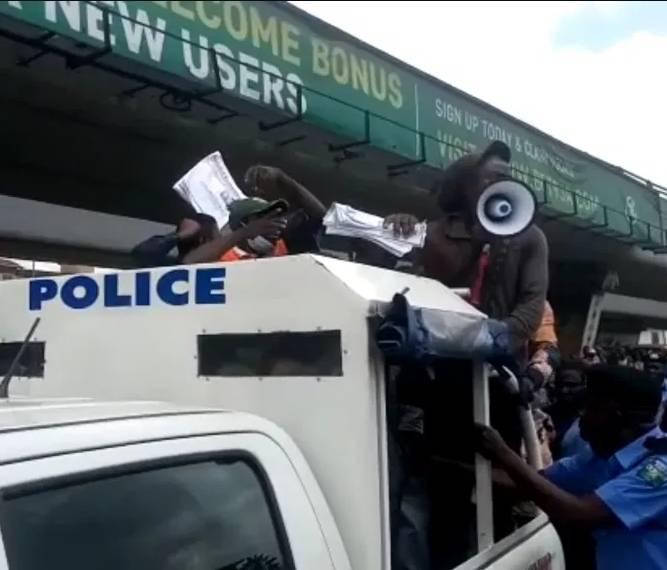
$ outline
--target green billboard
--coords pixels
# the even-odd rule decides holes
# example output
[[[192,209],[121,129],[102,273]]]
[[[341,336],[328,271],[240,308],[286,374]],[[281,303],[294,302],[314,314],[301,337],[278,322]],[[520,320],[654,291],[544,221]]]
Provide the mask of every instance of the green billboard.
[[[353,140],[369,140],[369,144],[412,160],[425,160],[427,164],[442,168],[463,154],[484,146],[491,140],[502,139],[512,148],[515,173],[529,184],[548,211],[568,217],[575,223],[592,226],[636,242],[664,243],[658,195],[646,185],[605,164],[560,143],[490,107],[367,46],[340,31],[305,14],[286,3],[254,1],[161,1],[0,1],[0,13],[93,46],[106,46],[112,53],[212,87],[217,86],[244,99],[273,108]]]

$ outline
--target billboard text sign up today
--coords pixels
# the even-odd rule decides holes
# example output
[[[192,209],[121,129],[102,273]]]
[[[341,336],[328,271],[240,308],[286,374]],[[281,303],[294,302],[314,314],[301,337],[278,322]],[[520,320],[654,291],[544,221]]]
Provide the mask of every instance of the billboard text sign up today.
[[[608,228],[622,234],[631,234],[634,239],[662,243],[658,197],[644,185],[532,129],[438,81],[416,71],[283,3],[255,1],[101,1],[4,1],[0,3],[0,13],[95,46],[109,42],[113,53],[213,87],[217,84],[241,98],[291,114],[302,113],[304,121],[352,139],[362,139],[368,133],[372,145],[411,159],[424,156],[429,164],[442,168],[463,154],[481,148],[493,140],[502,140],[511,147],[516,175],[526,181],[550,208],[596,225],[606,222]]]

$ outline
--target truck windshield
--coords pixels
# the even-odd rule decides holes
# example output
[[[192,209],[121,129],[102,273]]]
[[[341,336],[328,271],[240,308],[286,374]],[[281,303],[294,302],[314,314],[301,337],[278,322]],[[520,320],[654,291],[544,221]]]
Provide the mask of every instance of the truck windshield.
[[[140,570],[281,570],[292,567],[286,562],[267,494],[257,472],[244,460],[224,460],[157,468],[40,489],[26,489],[5,493],[0,522],[10,570],[32,570],[50,568],[74,570]]]

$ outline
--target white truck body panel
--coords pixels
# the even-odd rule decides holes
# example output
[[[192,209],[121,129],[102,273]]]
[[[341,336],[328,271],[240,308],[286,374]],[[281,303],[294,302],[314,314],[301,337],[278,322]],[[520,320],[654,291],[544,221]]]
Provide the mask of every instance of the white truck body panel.
[[[350,570],[350,565],[335,523],[319,487],[307,463],[294,443],[280,428],[269,422],[248,414],[187,408],[151,402],[104,403],[86,402],[23,402],[14,400],[0,404],[0,486],[5,489],[63,477],[69,477],[126,465],[139,465],[162,459],[219,454],[227,450],[248,453],[261,465],[269,480],[297,569]]]
[[[86,397],[108,400],[163,400],[188,405],[233,409],[256,414],[281,426],[294,440],[308,461],[307,465],[295,445],[289,444],[304,467],[306,483],[321,487],[324,496],[313,494],[313,508],[324,507],[323,533],[328,526],[339,529],[343,541],[329,540],[329,548],[340,552],[331,560],[350,560],[353,570],[390,570],[388,474],[383,364],[371,339],[370,318],[397,293],[407,289],[407,298],[414,307],[476,321],[487,318],[440,283],[428,279],[322,257],[307,255],[227,264],[224,282],[225,303],[196,304],[194,290],[198,272],[221,265],[157,269],[88,276],[100,293],[86,308],[74,309],[64,303],[60,293],[72,277],[49,279],[59,292],[31,310],[30,280],[2,283],[0,342],[21,342],[37,316],[42,320],[32,341],[45,343],[44,378],[14,379],[10,392],[13,398]],[[198,375],[198,335],[340,330],[342,359],[342,376],[215,377]],[[536,562],[535,552],[555,552],[551,570],[563,568],[559,544],[537,539],[542,530],[516,539],[526,544],[512,554],[512,565],[505,565],[496,545],[476,557],[476,568],[520,568]],[[178,437],[182,421],[176,408],[172,418],[160,407],[159,417],[148,421],[139,416],[149,414],[141,405],[132,413],[133,404],[118,404],[128,416],[122,423],[128,441],[140,442],[155,430]],[[27,431],[6,443],[22,461],[49,451],[54,443],[48,436],[35,443]],[[190,293],[185,303],[175,307],[156,294],[155,282],[174,270],[186,278],[172,287],[172,294]],[[79,450],[105,441],[107,435],[101,427],[84,422],[76,427]],[[105,306],[106,279],[116,279],[117,291],[129,297],[128,306]],[[139,274],[151,273],[150,301],[139,303],[135,288]],[[78,414],[113,413],[113,405],[80,404]],[[193,430],[204,430],[209,419],[206,413],[191,413],[186,422]],[[54,420],[69,413],[56,404],[47,413]],[[326,520],[329,503],[334,519]],[[0,413],[0,446],[2,450],[2,417]],[[347,562],[333,567],[347,570]],[[57,437],[60,446],[66,438]]]
[[[45,303],[40,311],[28,311],[28,282],[3,282],[0,309],[4,317],[0,329],[1,339],[21,341],[37,315],[42,319],[34,339],[46,342],[45,378],[14,382],[12,392],[33,396],[85,396],[103,399],[155,399],[247,411],[272,420],[292,435],[307,457],[333,509],[355,568],[378,569],[388,565],[388,489],[386,459],[384,386],[370,351],[368,320],[379,303],[389,302],[394,294],[408,287],[407,298],[416,306],[438,311],[452,311],[480,319],[485,317],[439,283],[432,280],[332,259],[308,255],[228,264],[224,285],[226,304],[170,306],[153,295],[150,306],[105,307],[100,299],[87,309],[73,310],[57,299]],[[341,330],[344,376],[332,378],[294,377],[276,378],[215,378],[197,376],[197,334],[314,330]],[[133,271],[118,273],[119,290],[131,294],[135,286]],[[174,268],[151,269],[153,281]],[[91,275],[103,291],[105,275]],[[187,268],[192,277],[200,265]],[[54,279],[62,285],[68,277]]]

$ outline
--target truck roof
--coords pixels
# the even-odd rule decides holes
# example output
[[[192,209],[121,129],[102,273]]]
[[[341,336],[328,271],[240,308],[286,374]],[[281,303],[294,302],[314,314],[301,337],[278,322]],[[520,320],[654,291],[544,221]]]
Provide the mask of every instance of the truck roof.
[[[87,399],[49,399],[11,398],[0,402],[0,464],[4,464],[42,457],[150,441],[224,433],[238,433],[257,432],[269,436],[283,447],[289,447],[293,445],[286,434],[274,424],[251,414],[149,401],[104,402]]]

